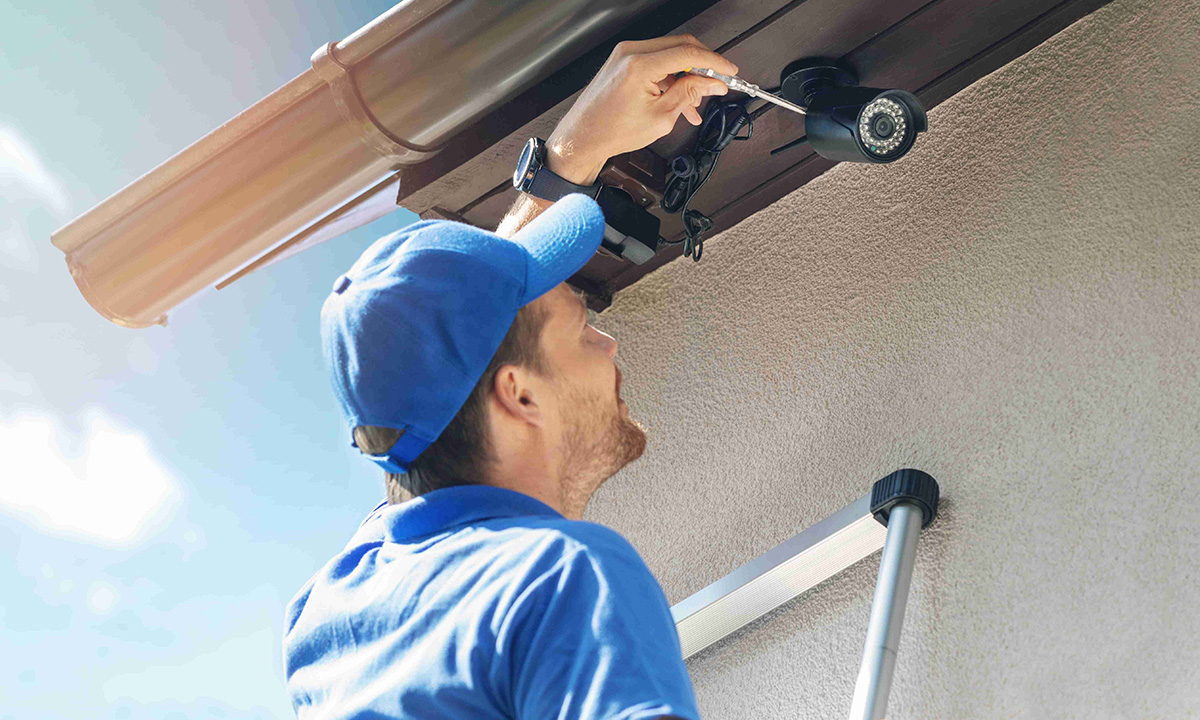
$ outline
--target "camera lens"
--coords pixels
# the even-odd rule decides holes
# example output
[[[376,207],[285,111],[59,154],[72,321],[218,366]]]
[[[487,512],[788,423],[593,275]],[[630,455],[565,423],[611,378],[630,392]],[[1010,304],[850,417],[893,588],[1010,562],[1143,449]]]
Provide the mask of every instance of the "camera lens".
[[[885,139],[891,136],[895,129],[895,124],[888,115],[880,113],[876,116],[872,122],[874,134],[878,137]]]
[[[866,150],[879,157],[885,157],[898,148],[906,138],[908,125],[905,108],[895,101],[885,97],[881,97],[874,100],[865,106],[859,116],[858,128],[861,143]]]

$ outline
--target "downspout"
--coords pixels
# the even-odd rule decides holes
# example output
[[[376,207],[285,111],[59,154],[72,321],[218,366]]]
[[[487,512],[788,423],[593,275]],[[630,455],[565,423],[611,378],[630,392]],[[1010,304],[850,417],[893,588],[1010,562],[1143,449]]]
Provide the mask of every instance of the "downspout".
[[[456,133],[575,58],[662,0],[513,0],[502,4],[480,0],[405,0],[342,41],[317,49],[312,68],[52,234],[52,243],[64,252],[71,275],[89,304],[114,323],[135,328],[166,323],[166,313],[202,290],[248,265],[407,166],[430,157]]]

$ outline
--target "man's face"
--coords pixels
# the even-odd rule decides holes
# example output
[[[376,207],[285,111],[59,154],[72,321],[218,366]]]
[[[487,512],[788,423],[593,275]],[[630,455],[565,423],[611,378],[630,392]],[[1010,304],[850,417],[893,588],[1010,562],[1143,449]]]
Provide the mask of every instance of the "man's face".
[[[541,298],[549,314],[541,338],[542,350],[554,373],[553,381],[561,425],[561,475],[565,493],[581,507],[601,483],[644,452],[646,441],[645,429],[630,417],[628,408],[620,397],[621,374],[614,361],[617,350],[616,340],[588,323],[587,309],[579,295],[563,282]]]

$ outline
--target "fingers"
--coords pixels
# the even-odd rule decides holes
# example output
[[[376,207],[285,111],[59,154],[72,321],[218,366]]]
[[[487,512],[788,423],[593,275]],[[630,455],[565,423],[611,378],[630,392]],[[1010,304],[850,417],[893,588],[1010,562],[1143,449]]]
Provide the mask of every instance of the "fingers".
[[[675,80],[668,91],[658,99],[673,125],[681,113],[693,126],[700,126],[702,119],[697,109],[708,95],[725,95],[729,88],[719,80],[695,75],[686,75]]]
[[[730,90],[726,84],[715,78],[708,78],[701,76],[689,76],[689,74],[680,74],[680,76],[668,76],[659,80],[654,80],[654,84],[659,87],[658,95],[666,95],[667,90],[671,90],[672,86],[682,80],[690,78],[689,83],[699,83],[701,90],[701,95],[705,96],[712,95],[724,95]],[[678,91],[690,91],[685,86]]]
[[[687,115],[689,108],[697,119],[693,124],[699,124],[699,117],[695,110],[707,95],[725,95],[728,91],[728,87],[722,82],[716,79],[693,75],[685,75],[675,81],[664,95],[655,102],[661,102],[662,107],[675,118],[681,112]]]
[[[631,56],[629,60],[632,69],[645,79],[653,81],[675,73],[684,72],[693,67],[709,67],[723,74],[736,75],[738,71],[737,66],[719,54],[692,44],[683,44],[648,53]]]

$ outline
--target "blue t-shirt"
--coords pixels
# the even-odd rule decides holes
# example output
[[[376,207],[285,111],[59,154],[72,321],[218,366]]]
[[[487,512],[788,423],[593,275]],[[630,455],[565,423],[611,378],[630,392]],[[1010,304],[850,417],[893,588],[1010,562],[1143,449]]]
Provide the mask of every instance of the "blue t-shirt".
[[[284,656],[288,690],[299,718],[347,718],[637,720],[665,717],[699,720],[694,694],[665,594],[635,549],[615,531],[594,523],[569,520],[549,506],[520,492],[480,485],[443,488],[398,505],[381,505],[364,521],[346,548],[305,584],[286,610]]]

